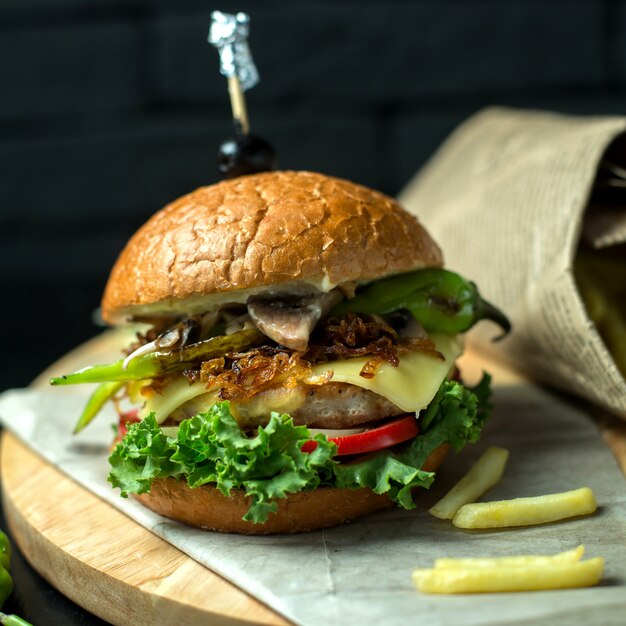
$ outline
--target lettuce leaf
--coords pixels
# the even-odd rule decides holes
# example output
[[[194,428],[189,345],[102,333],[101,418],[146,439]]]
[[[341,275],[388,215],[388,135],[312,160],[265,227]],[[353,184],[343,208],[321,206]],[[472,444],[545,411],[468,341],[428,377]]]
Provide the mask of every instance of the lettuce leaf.
[[[204,484],[213,484],[226,496],[234,489],[243,489],[251,499],[250,508],[244,517],[247,521],[262,523],[277,509],[276,498],[323,485],[355,489],[367,487],[380,494],[385,493],[398,505],[408,509],[415,507],[411,490],[416,487],[430,487],[435,474],[420,469],[429,454],[442,444],[448,444],[457,452],[468,442],[477,441],[490,408],[488,403],[490,378],[486,375],[477,387],[471,390],[454,381],[444,381],[434,399],[420,417],[421,434],[407,444],[387,450],[359,463],[343,464],[332,459],[337,447],[320,434],[312,438],[319,443],[314,451],[307,453],[301,451],[302,443],[311,438],[307,427],[294,425],[291,416],[273,413],[267,425],[259,428],[256,436],[250,437],[242,432],[231,414],[228,402],[217,403],[206,412],[181,422],[176,439],[164,436],[152,413],[140,423],[130,425],[127,434],[110,455],[111,471],[108,479],[125,497],[130,493],[147,493],[153,479],[166,477],[185,478],[192,489]]]
[[[136,424],[130,425],[127,434],[113,451],[109,459],[111,467],[109,482],[121,489],[121,495],[149,492],[152,479],[170,476],[176,478],[185,477],[190,487],[194,488],[207,483],[213,484],[226,496],[235,488],[242,488],[251,499],[251,505],[244,519],[261,524],[277,507],[275,499],[306,489],[313,489],[332,476],[332,459],[337,447],[320,434],[313,438],[319,443],[312,453],[301,452],[302,443],[311,438],[306,427],[294,425],[291,416],[274,413],[265,427],[259,427],[256,437],[248,437],[240,429],[230,412],[229,402],[221,402],[211,407],[208,411],[181,422],[176,439],[164,436],[153,414]]]
[[[490,378],[486,373],[477,387],[472,390],[455,381],[445,380],[419,421],[422,432],[407,444],[393,451],[387,450],[361,463],[346,465],[336,465],[336,486],[351,488],[368,487],[377,493],[385,493],[397,504],[407,509],[415,508],[411,490],[416,487],[428,488],[433,482],[435,472],[427,472],[420,469],[430,454],[441,445],[448,444],[458,453],[467,442],[476,442],[491,408],[488,403]]]

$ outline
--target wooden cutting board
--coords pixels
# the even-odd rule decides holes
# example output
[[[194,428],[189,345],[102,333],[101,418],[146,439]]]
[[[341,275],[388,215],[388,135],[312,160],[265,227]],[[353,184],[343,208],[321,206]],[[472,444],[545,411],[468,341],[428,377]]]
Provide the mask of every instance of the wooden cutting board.
[[[32,452],[10,433],[4,433],[0,451],[0,474],[2,478],[2,494],[6,518],[18,546],[34,568],[61,592],[86,609],[113,624],[123,626],[177,626],[253,624],[286,625],[287,621],[236,587],[153,534],[68,478]],[[75,350],[42,374],[33,384],[37,386],[46,385],[49,374],[70,371],[88,364],[110,361],[124,338],[117,332],[107,332]],[[470,351],[463,357],[462,370],[470,379],[486,368],[493,374],[495,385],[524,384],[524,380],[513,372]],[[600,427],[626,473],[626,424],[605,416]]]

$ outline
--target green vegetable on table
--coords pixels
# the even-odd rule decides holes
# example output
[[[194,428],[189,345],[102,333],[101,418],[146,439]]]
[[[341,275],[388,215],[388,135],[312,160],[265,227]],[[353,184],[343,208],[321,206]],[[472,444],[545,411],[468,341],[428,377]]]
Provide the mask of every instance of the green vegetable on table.
[[[4,532],[0,531],[0,608],[12,591],[13,587],[13,581],[9,573],[9,569],[11,556],[11,547],[8,538]]]
[[[0,624],[3,626],[31,626],[33,625],[23,619],[16,615],[9,615],[5,614],[0,611]]]
[[[11,556],[11,548],[9,540],[5,533],[0,530],[0,609],[13,590],[13,581],[9,571]],[[0,624],[3,626],[32,626],[32,625],[16,615],[8,615],[0,611]]]
[[[384,315],[402,309],[408,310],[427,332],[434,332],[454,334],[466,331],[481,319],[488,319],[500,325],[505,336],[511,329],[510,322],[500,310],[482,298],[475,284],[455,273],[447,270],[431,268],[400,274],[373,282],[365,287],[353,298],[341,302],[331,311],[331,315],[339,316],[349,312]]]

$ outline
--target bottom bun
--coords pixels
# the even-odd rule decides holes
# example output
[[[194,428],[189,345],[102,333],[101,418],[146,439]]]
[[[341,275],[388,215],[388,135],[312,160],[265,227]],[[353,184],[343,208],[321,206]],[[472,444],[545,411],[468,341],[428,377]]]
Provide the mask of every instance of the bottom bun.
[[[242,490],[234,489],[227,498],[216,487],[205,485],[191,489],[184,480],[165,478],[153,480],[150,493],[133,496],[145,506],[155,512],[167,517],[202,529],[229,533],[252,534],[285,534],[307,532],[338,525],[380,509],[391,508],[394,504],[385,494],[376,494],[367,488],[353,490],[330,487],[322,487],[309,491],[299,492],[277,500],[278,510],[270,515],[267,521],[261,524],[247,522],[242,519],[249,507],[250,500]],[[426,471],[433,471],[437,469],[448,451],[448,445],[436,449],[426,460],[422,468]]]

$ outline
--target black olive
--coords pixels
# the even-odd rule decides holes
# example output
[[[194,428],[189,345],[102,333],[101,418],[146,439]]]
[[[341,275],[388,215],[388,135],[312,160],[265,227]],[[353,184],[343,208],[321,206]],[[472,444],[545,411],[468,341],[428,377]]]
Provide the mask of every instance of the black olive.
[[[220,145],[218,156],[218,163],[219,171],[227,178],[234,178],[243,175],[275,170],[277,166],[277,159],[275,151],[271,145],[262,138],[252,135],[243,135],[225,141]]]

